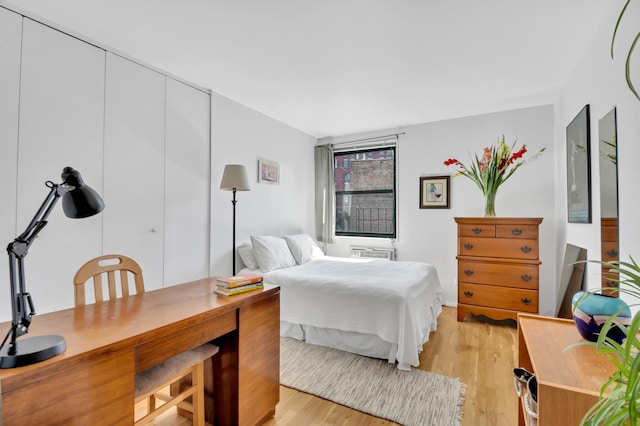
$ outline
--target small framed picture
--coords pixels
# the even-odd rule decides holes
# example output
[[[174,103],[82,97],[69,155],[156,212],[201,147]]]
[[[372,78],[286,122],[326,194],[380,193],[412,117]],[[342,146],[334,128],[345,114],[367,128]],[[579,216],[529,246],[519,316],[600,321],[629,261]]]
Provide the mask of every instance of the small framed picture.
[[[447,176],[434,176],[420,177],[420,202],[419,206],[421,209],[430,208],[450,208],[450,176],[446,175]]]
[[[261,183],[279,184],[280,180],[280,168],[279,164],[271,161],[260,159],[258,162],[258,182]]]

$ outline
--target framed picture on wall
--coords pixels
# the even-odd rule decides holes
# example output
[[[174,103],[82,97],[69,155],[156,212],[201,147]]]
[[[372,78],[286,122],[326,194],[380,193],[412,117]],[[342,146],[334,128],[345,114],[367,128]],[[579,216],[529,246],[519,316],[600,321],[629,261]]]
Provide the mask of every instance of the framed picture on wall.
[[[566,131],[567,155],[567,196],[568,218],[568,223],[591,223],[591,181],[590,158],[590,109],[588,103],[570,123],[567,127]]]
[[[258,162],[258,182],[261,183],[280,184],[280,167],[278,163],[270,161],[260,159]]]
[[[421,209],[432,208],[450,208],[450,176],[446,175],[447,176],[436,176],[420,177],[420,202],[419,206]]]

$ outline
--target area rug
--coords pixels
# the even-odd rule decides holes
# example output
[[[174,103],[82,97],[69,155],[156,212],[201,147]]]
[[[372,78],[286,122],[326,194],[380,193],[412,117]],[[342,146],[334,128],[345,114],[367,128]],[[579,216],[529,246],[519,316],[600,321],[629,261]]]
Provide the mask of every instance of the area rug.
[[[280,380],[282,385],[329,400],[365,413],[404,425],[420,425],[441,426],[460,425],[466,385],[454,378],[415,369],[409,372],[398,370],[395,365],[382,360],[365,357],[334,349],[309,344],[290,338],[281,338],[281,355]]]

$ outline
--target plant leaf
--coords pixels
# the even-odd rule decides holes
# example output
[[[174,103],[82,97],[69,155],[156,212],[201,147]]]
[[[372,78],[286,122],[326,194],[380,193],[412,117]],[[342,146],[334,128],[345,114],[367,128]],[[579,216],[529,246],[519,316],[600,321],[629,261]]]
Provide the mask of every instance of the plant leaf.
[[[631,79],[631,75],[630,66],[631,58],[637,43],[640,38],[640,33],[638,33],[633,41],[626,58],[625,73],[627,84],[630,89],[639,101],[640,100],[640,96],[635,88]]]
[[[611,45],[610,50],[612,60],[614,56],[613,49],[614,44],[618,29],[623,16],[627,8],[630,3],[630,0],[627,0],[627,1],[624,6],[619,15],[616,23],[612,37]]]

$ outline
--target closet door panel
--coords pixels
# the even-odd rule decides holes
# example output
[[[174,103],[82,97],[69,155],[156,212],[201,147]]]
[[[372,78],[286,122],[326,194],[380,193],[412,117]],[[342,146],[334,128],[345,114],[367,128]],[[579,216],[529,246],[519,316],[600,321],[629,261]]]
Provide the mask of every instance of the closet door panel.
[[[0,201],[0,244],[4,247],[16,237],[16,190],[17,168],[18,124],[20,69],[20,62],[22,19],[20,15],[0,7],[0,182]],[[10,295],[8,285],[0,286],[0,321],[11,320]],[[0,256],[0,282],[8,282],[8,264],[5,251]]]
[[[142,266],[147,291],[163,286],[164,176],[165,76],[114,54],[107,53],[105,120],[105,183],[104,198],[108,206],[104,215],[104,253],[119,253],[133,258]]]
[[[209,154],[210,136],[210,95],[173,79],[166,77],[166,142],[165,217],[165,286],[208,277],[209,251],[209,229],[208,224],[210,191]]]
[[[22,233],[50,191],[45,182],[61,183],[61,172],[65,166],[70,166],[80,171],[86,183],[102,194],[102,164],[105,51],[24,17],[23,30],[20,100],[17,199],[17,230]],[[49,218],[49,224],[42,230],[30,249],[25,264],[27,286],[34,299],[37,313],[73,307],[73,277],[77,269],[87,260],[101,253],[102,215],[81,219],[70,219],[65,216],[60,205],[56,205]]]

